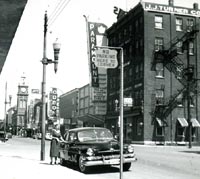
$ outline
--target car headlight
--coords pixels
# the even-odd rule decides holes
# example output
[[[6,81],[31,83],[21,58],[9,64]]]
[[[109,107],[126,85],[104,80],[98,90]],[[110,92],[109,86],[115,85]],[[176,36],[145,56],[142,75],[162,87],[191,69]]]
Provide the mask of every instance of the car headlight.
[[[91,156],[95,153],[94,152],[92,148],[88,148],[86,154],[90,156]]]
[[[133,153],[134,151],[134,147],[131,145],[128,146],[128,151],[129,153]]]

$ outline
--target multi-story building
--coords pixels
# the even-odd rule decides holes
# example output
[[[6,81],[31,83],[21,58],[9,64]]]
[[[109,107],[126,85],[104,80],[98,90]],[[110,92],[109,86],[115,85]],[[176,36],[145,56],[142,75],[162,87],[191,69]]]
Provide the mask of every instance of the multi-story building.
[[[65,129],[68,129],[72,127],[70,126],[76,126],[76,122],[75,117],[77,116],[78,102],[78,89],[73,89],[75,90],[72,90],[59,96],[59,105],[60,117],[63,118],[63,124]]]
[[[79,87],[79,92],[78,99],[79,103],[78,108],[78,112],[77,119],[79,123],[82,122],[83,124],[83,126],[104,126],[105,120],[105,116],[106,108],[105,103],[98,102],[98,103],[93,101],[94,91],[92,90],[93,88],[88,84],[84,86],[80,88]]]
[[[83,86],[83,87],[72,90],[66,93],[61,95],[59,98],[60,113],[60,117],[64,119],[64,121],[68,121],[68,127],[72,128],[76,127],[89,126],[104,126],[105,122],[105,116],[106,108],[105,103],[93,103],[92,100],[93,93],[92,89],[88,83],[87,85]]]
[[[175,7],[173,0],[170,0],[168,5],[141,2],[128,12],[119,11],[117,22],[112,25],[107,31],[107,35],[109,42],[109,46],[118,47],[123,47],[124,55],[124,97],[131,97],[133,100],[133,107],[124,108],[124,136],[126,140],[137,143],[168,142],[172,143],[177,142],[185,143],[189,141],[200,142],[200,133],[198,133],[200,109],[200,97],[198,93],[198,89],[200,76],[200,47],[199,43],[200,37],[200,10],[197,3],[193,4],[193,8]],[[115,69],[108,69],[108,108],[106,121],[107,127],[116,133],[118,132],[118,116],[119,114],[116,99],[119,100],[120,79],[120,65]]]

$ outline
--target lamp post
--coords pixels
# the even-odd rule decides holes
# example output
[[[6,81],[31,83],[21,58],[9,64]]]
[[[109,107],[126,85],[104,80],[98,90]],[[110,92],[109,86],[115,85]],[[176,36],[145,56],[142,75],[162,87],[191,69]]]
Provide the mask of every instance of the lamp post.
[[[54,51],[54,61],[50,59],[48,59],[46,55],[47,33],[48,19],[47,15],[47,11],[46,10],[44,17],[44,34],[43,51],[43,58],[41,62],[42,62],[43,66],[43,70],[42,85],[42,131],[41,148],[41,158],[40,158],[42,161],[45,160],[45,130],[46,112],[46,67],[49,63],[50,64],[54,63],[54,69],[55,73],[57,72],[57,68],[59,56],[60,48],[61,44],[56,41],[53,45]]]

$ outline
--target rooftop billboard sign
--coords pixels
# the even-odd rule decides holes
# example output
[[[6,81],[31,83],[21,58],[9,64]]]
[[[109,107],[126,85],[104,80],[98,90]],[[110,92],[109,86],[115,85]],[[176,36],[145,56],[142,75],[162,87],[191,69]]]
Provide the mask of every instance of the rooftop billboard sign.
[[[192,16],[196,16],[200,17],[200,10],[192,9],[183,7],[179,7],[167,5],[156,4],[152,3],[143,3],[143,6],[144,10],[148,11],[152,11],[166,13],[172,13],[182,15]]]

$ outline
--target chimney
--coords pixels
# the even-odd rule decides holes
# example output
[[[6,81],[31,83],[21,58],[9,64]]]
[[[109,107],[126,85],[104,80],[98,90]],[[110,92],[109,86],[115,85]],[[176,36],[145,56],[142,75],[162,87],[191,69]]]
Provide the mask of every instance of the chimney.
[[[196,10],[200,9],[198,7],[198,3],[194,3],[193,5],[193,9]]]
[[[169,0],[169,6],[174,6],[174,0]]]

